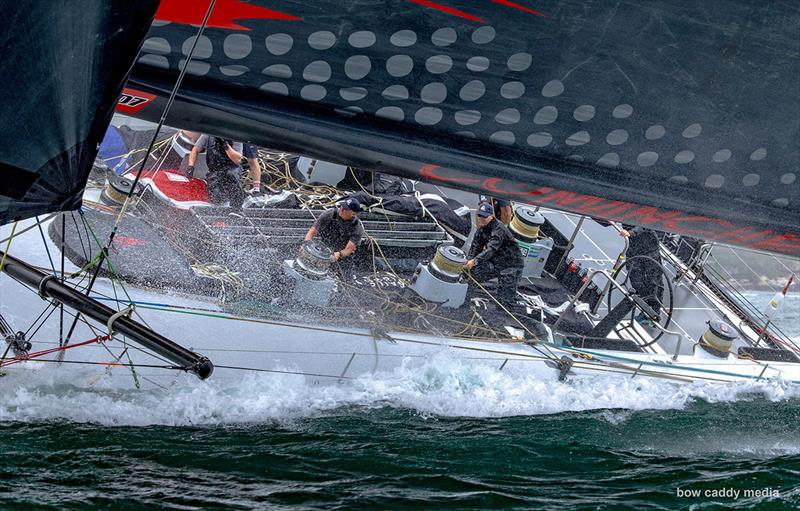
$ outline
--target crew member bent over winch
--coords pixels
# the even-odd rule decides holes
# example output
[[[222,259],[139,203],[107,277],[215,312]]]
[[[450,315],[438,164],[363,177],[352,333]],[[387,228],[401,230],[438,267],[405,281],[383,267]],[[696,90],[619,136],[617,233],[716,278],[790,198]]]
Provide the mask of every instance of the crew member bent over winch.
[[[322,240],[333,252],[331,259],[331,263],[338,263],[348,270],[352,265],[351,257],[358,247],[364,234],[364,228],[361,220],[356,217],[361,210],[361,205],[357,199],[349,198],[339,203],[337,207],[328,209],[318,216],[314,223],[305,236],[304,241],[307,242],[319,235]]]
[[[470,248],[467,261],[464,268],[471,271],[472,277],[478,282],[484,282],[494,278],[498,279],[497,300],[505,306],[512,306],[516,300],[517,290],[522,274],[524,263],[524,259],[515,239],[507,226],[494,217],[494,208],[488,203],[481,203],[476,212],[476,223],[477,229]]]

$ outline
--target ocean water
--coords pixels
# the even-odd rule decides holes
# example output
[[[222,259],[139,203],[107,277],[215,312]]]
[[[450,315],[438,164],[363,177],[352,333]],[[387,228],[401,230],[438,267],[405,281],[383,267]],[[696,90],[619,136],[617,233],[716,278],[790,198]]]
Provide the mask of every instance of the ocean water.
[[[340,386],[312,387],[299,376],[256,375],[233,387],[189,378],[167,391],[114,391],[68,385],[62,375],[45,372],[0,379],[0,509],[64,509],[94,507],[113,509],[382,509],[393,508],[446,509],[800,509],[800,388],[773,383],[675,385],[665,382],[600,376],[562,384],[463,364],[456,360],[434,360],[422,367],[406,368]],[[780,319],[782,329],[797,339],[800,334],[800,295],[791,295]],[[751,299],[764,305],[772,294],[754,293]]]

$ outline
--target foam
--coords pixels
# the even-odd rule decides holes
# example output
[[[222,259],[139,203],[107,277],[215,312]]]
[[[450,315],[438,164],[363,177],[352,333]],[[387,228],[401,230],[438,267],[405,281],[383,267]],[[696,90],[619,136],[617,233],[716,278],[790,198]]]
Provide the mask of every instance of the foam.
[[[254,423],[313,417],[352,407],[366,408],[391,407],[413,410],[422,416],[479,417],[536,416],[564,412],[597,411],[612,425],[628,420],[630,411],[680,409],[698,401],[713,403],[759,400],[778,402],[800,398],[800,388],[772,382],[723,384],[700,383],[683,385],[645,378],[621,378],[609,375],[574,378],[566,384],[558,382],[554,370],[537,373],[496,369],[446,357],[442,355],[421,366],[405,365],[391,372],[362,377],[341,385],[315,386],[298,375],[250,374],[239,380],[201,382],[187,375],[181,376],[171,388],[155,390],[120,389],[103,380],[93,383],[97,376],[71,368],[14,371],[0,380],[0,421],[34,422],[55,420],[116,426],[172,425],[176,426]]]

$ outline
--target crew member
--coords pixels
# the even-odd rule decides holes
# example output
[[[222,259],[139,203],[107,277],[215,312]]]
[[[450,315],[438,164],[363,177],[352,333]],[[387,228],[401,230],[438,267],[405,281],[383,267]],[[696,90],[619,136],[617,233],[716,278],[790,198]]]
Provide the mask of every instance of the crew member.
[[[620,230],[619,235],[628,238],[629,244],[626,255],[628,271],[631,285],[636,291],[654,311],[657,315],[660,311],[664,288],[661,267],[661,259],[659,249],[659,240],[655,231],[642,227],[636,227],[628,225],[623,225],[624,228]],[[641,314],[637,319],[641,322],[650,319]]]
[[[499,302],[506,306],[512,306],[516,300],[517,290],[522,274],[524,259],[520,250],[512,234],[506,225],[497,220],[494,215],[494,209],[491,204],[484,202],[479,205],[476,214],[476,230],[469,252],[468,259],[465,265],[465,269],[470,270],[474,279],[479,282],[484,282],[494,278],[498,279],[498,288],[497,297]]]
[[[318,216],[314,223],[305,236],[304,241],[310,241],[318,234],[322,240],[333,252],[331,256],[331,262],[341,262],[350,258],[357,249],[364,234],[364,229],[361,220],[356,217],[361,210],[361,203],[355,198],[351,197],[339,203],[338,207],[328,209]]]
[[[192,178],[197,157],[205,147],[208,170],[206,178],[209,201],[215,204],[222,204],[228,201],[232,207],[240,208],[245,198],[245,194],[242,184],[242,170],[240,163],[243,157],[242,153],[243,147],[241,142],[233,142],[224,138],[206,135],[202,135],[195,144],[189,156],[186,172],[186,177]]]
[[[500,198],[492,198],[492,205],[499,221],[505,225],[509,225],[514,216],[513,209],[511,205],[510,201]]]
[[[243,143],[243,155],[246,159],[248,163],[249,174],[252,184],[251,194],[260,194],[261,182],[261,168],[258,156],[258,148],[254,145],[250,143]]]

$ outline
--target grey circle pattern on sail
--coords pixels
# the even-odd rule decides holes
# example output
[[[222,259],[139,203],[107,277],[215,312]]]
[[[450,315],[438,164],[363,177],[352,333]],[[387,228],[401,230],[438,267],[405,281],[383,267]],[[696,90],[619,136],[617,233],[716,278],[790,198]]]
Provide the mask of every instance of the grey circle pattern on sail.
[[[392,120],[399,121],[403,121],[405,117],[404,111],[401,108],[393,106],[389,106],[378,109],[375,113],[376,116]]]
[[[541,93],[543,97],[554,97],[558,96],[564,92],[564,87],[563,83],[559,80],[552,80],[543,86]]]
[[[786,198],[776,198],[778,199],[774,199],[771,203],[773,206],[780,207],[787,207],[789,204],[789,200]]]
[[[455,29],[448,27],[438,29],[432,34],[431,38],[431,42],[435,45],[441,47],[448,46],[454,43],[457,39],[457,34]]]
[[[684,185],[688,183],[688,179],[686,176],[682,175],[675,175],[671,177],[670,176],[669,181],[677,184]]]
[[[506,108],[498,113],[495,117],[495,121],[500,124],[506,125],[515,124],[520,121],[520,112],[515,108]]]
[[[439,108],[429,107],[423,107],[418,110],[415,114],[415,120],[418,124],[423,125],[434,125],[440,122],[443,116],[442,112]]]
[[[466,126],[474,124],[480,121],[481,117],[480,111],[476,110],[463,110],[457,111],[454,115],[454,120],[460,125]]]
[[[591,138],[589,133],[584,130],[575,133],[571,135],[565,141],[566,145],[573,146],[577,146],[584,145],[590,142]]]
[[[507,65],[508,69],[512,71],[521,72],[527,70],[531,66],[533,58],[531,54],[526,52],[519,52],[521,53],[516,53],[510,56],[507,61]]]
[[[628,140],[629,136],[628,132],[623,129],[617,129],[612,131],[608,134],[606,138],[606,142],[610,145],[616,146],[623,144]]]
[[[319,101],[323,99],[327,94],[327,90],[323,86],[315,84],[307,85],[302,88],[300,92],[300,95],[303,99],[311,101]]]
[[[386,99],[391,101],[398,100],[407,100],[409,97],[409,92],[406,86],[396,84],[388,87],[382,92],[382,96]]]
[[[361,108],[385,118],[415,122],[429,126],[445,121],[451,125],[470,126],[479,137],[499,143],[527,143],[531,147],[555,146],[560,152],[565,146],[586,148],[571,150],[588,161],[619,166],[620,154],[628,165],[632,156],[639,166],[646,167],[660,163],[659,171],[666,171],[672,163],[687,166],[682,169],[675,168],[674,183],[691,176],[691,182],[710,187],[755,187],[775,184],[758,165],[774,147],[742,146],[735,162],[741,173],[732,173],[732,167],[717,165],[715,174],[709,176],[703,165],[722,164],[733,159],[730,143],[702,150],[693,142],[680,142],[679,133],[685,139],[699,138],[710,125],[703,119],[685,119],[684,124],[664,123],[670,131],[670,139],[658,144],[642,145],[643,139],[657,141],[666,137],[666,128],[660,124],[648,125],[643,117],[644,107],[621,95],[613,103],[583,104],[571,97],[548,101],[537,100],[535,92],[541,86],[541,97],[554,98],[567,93],[564,82],[544,73],[532,78],[524,73],[534,64],[531,53],[512,50],[503,55],[492,54],[494,46],[445,54],[455,42],[481,44],[500,43],[494,28],[489,26],[474,27],[438,28],[433,34],[402,29],[392,34],[389,42],[368,30],[345,32],[338,36],[328,30],[304,35],[309,43],[287,58],[271,60],[286,63],[268,65],[261,73],[270,81],[260,86],[261,90],[277,94],[293,94],[309,101],[333,100],[332,108],[344,109],[346,102],[360,102]],[[265,38],[254,38],[244,33],[201,36],[189,73],[210,73],[210,67],[203,59],[224,56],[236,62],[257,51],[261,40],[271,55],[289,55],[295,41],[287,34],[272,34]],[[140,61],[152,66],[168,67],[170,62],[163,57],[179,47],[184,51],[192,37],[172,43],[160,37],[145,40]],[[383,69],[371,69],[381,61],[368,50],[362,55],[343,55],[342,60],[315,60],[313,50],[321,51],[339,45],[343,51],[374,47],[379,39],[386,54],[386,72],[398,80],[387,81]],[[417,60],[417,73],[409,77],[414,71],[414,60],[408,55],[393,55],[418,42],[427,47],[426,55]],[[231,62],[218,66],[219,74],[233,77],[257,70]],[[443,75],[460,66],[475,74],[469,83],[426,74]],[[336,77],[359,81],[374,72],[376,83],[359,88],[344,81],[330,82]],[[785,173],[779,178],[782,185],[796,184],[796,173]],[[531,133],[522,122],[534,124],[550,132]],[[605,146],[610,152],[600,157],[604,140],[613,147],[628,143],[625,149]],[[612,122],[605,130],[588,122],[599,118],[601,123]],[[422,103],[413,108],[399,102],[414,101],[417,94]],[[526,96],[525,109],[513,101]],[[309,84],[291,82],[301,77]],[[513,132],[504,130],[504,126],[515,126]],[[719,134],[710,132],[706,135],[716,138]],[[610,118],[629,121],[614,123]]]
[[[292,72],[291,68],[287,65],[283,64],[274,64],[269,66],[262,70],[262,74],[276,78],[284,79],[288,79],[292,77]]]
[[[266,37],[265,41],[267,50],[272,54],[278,56],[284,55],[292,49],[293,43],[293,39],[290,35],[283,33],[279,33],[277,34],[272,34]]]
[[[614,152],[610,152],[605,154],[598,159],[597,164],[602,166],[611,168],[618,167],[620,163],[620,158],[618,153]]]
[[[519,81],[512,81],[505,83],[501,86],[500,93],[503,98],[510,99],[516,99],[522,96],[525,92],[525,87],[523,83]]]
[[[732,153],[728,148],[719,150],[712,156],[712,160],[717,163],[722,163],[727,161],[732,157]]]
[[[558,115],[558,111],[556,107],[551,105],[542,107],[538,110],[534,116],[533,123],[540,125],[547,125],[551,124],[556,121]]]
[[[286,96],[289,92],[286,84],[279,82],[267,82],[258,88],[263,91],[282,95]]]
[[[234,34],[231,34],[226,37],[223,44],[223,51],[227,57],[236,60],[246,58],[251,52],[253,47],[251,38],[248,35],[238,33]]]
[[[648,127],[645,133],[645,138],[648,140],[659,140],[665,136],[666,130],[663,125],[653,125]]]
[[[310,47],[316,50],[327,50],[334,46],[336,42],[336,38],[335,34],[329,31],[318,31],[309,35],[308,39],[308,43]]]
[[[704,186],[708,188],[720,188],[723,186],[725,179],[723,175],[717,174],[712,174],[707,177],[705,181]]]
[[[594,106],[590,105],[579,105],[573,113],[573,118],[580,122],[586,122],[594,118],[596,114],[596,110]]]
[[[754,173],[750,173],[745,175],[742,179],[742,185],[748,187],[756,186],[760,180],[760,176]]]
[[[685,138],[694,138],[700,135],[702,131],[702,126],[698,123],[693,123],[685,128],[681,135]]]
[[[169,69],[169,62],[166,56],[160,55],[146,54],[139,57],[138,62],[144,64],[156,67],[165,69]]]
[[[782,184],[787,185],[793,184],[796,180],[796,174],[794,173],[786,173],[781,176],[780,181]]]
[[[471,38],[474,44],[485,44],[489,43],[495,39],[496,33],[495,29],[490,26],[482,26],[473,31]]]
[[[331,77],[332,71],[330,66],[326,61],[318,60],[307,65],[303,72],[303,78],[307,81],[322,83],[328,81]]]
[[[499,131],[492,134],[489,138],[490,141],[496,143],[505,145],[509,145],[514,144],[515,140],[515,136],[513,132],[509,131]]]
[[[481,72],[485,71],[489,68],[490,62],[488,58],[483,56],[474,56],[467,60],[466,66],[468,70],[475,72]]]
[[[368,93],[367,89],[360,87],[344,87],[339,90],[340,97],[347,101],[357,101],[361,100],[366,97]]]
[[[186,73],[199,76],[202,76],[206,74],[210,71],[211,65],[206,62],[199,61],[192,59],[186,67]],[[185,64],[185,59],[181,59],[179,63],[179,67],[183,67]]]
[[[376,41],[376,37],[374,33],[370,31],[358,31],[351,34],[348,38],[348,42],[352,47],[361,49],[370,47],[374,45]]]
[[[220,66],[220,72],[224,75],[228,76],[233,77],[239,76],[251,70],[246,66],[242,65],[227,65],[225,66]]]
[[[345,62],[344,67],[346,76],[353,80],[359,80],[367,76],[371,70],[371,60],[365,55],[357,55],[349,57]]]
[[[453,64],[452,58],[447,55],[436,55],[429,57],[426,61],[426,69],[432,74],[440,74],[448,72],[452,68]]]
[[[420,93],[420,97],[424,103],[437,104],[443,102],[447,95],[447,88],[443,83],[439,82],[425,84]]]
[[[411,73],[414,65],[413,60],[409,55],[395,55],[386,60],[386,69],[389,74],[394,77],[403,77]]]
[[[390,43],[397,47],[408,47],[414,45],[417,41],[417,36],[415,32],[411,30],[401,30],[396,32],[390,36]]]
[[[459,97],[463,100],[469,102],[474,101],[482,97],[486,91],[485,86],[483,82],[479,80],[472,80],[466,84],[462,87],[459,93]]]
[[[552,141],[553,139],[551,134],[546,132],[540,132],[531,134],[527,138],[527,144],[533,147],[539,148],[548,146]]]
[[[170,44],[165,38],[157,37],[151,37],[146,40],[142,45],[142,52],[155,54],[160,55],[167,55],[171,53],[172,49]]]
[[[681,164],[685,164],[689,163],[695,159],[695,155],[693,151],[687,150],[683,150],[675,155],[674,159],[675,163]]]
[[[641,152],[637,157],[637,162],[640,166],[644,167],[648,167],[654,165],[657,161],[659,157],[658,153],[651,151]]]
[[[612,115],[614,118],[623,119],[627,118],[631,116],[633,112],[633,107],[628,104],[620,104],[613,109]]]
[[[213,46],[211,41],[206,35],[201,35],[198,40],[194,52],[192,56],[192,60],[210,58],[213,53]],[[197,36],[192,36],[187,38],[182,45],[182,54],[188,56],[194,42]]]

